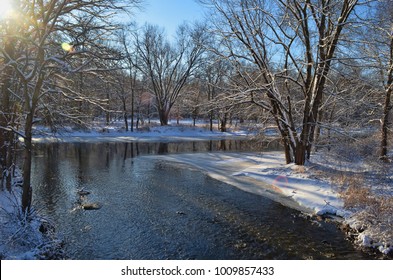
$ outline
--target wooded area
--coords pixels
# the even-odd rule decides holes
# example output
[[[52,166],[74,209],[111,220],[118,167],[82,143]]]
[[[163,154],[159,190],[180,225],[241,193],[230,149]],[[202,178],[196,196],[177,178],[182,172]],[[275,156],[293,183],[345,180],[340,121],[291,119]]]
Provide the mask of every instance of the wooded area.
[[[353,129],[368,129],[377,131],[380,138],[379,152],[375,156],[387,161],[390,148],[393,70],[393,2],[385,0],[199,0],[209,13],[209,21],[203,23],[189,23],[179,26],[176,38],[171,40],[161,27],[148,24],[137,26],[133,21],[133,15],[144,2],[137,0],[125,1],[103,0],[48,0],[34,1],[16,0],[14,12],[0,18],[0,83],[1,89],[0,108],[0,161],[2,188],[11,189],[11,180],[19,138],[23,138],[24,160],[22,209],[27,212],[30,208],[32,190],[30,181],[33,127],[37,125],[48,126],[55,130],[65,126],[87,129],[93,120],[103,118],[108,123],[115,119],[123,119],[125,131],[138,130],[142,122],[156,116],[162,125],[168,125],[169,118],[209,119],[211,131],[214,119],[219,121],[221,131],[225,131],[228,121],[232,119],[277,127],[285,150],[286,162],[304,165],[315,148],[328,148],[335,143],[334,135],[343,134]],[[127,19],[127,25],[118,18]]]

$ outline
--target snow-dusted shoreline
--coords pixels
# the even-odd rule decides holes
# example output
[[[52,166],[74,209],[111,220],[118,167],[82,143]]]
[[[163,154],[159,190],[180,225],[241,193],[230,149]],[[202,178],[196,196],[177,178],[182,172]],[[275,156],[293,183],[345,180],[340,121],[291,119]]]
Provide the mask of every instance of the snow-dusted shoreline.
[[[13,187],[11,193],[5,190],[0,192],[0,259],[5,260],[26,260],[49,259],[60,259],[64,258],[64,253],[62,249],[62,241],[56,235],[54,226],[47,220],[38,213],[32,212],[28,217],[23,214],[21,210],[21,186],[20,188],[21,175],[18,169],[17,174],[13,179]]]
[[[359,214],[363,209],[348,209],[342,196],[342,188],[334,178],[340,175],[343,170],[354,172],[360,175],[372,171],[374,167],[361,162],[356,165],[350,162],[340,161],[332,155],[321,153],[312,156],[311,161],[303,167],[285,163],[283,152],[243,153],[201,153],[149,156],[167,162],[175,164],[181,164],[187,168],[193,167],[204,172],[215,179],[225,182],[243,190],[270,198],[287,206],[311,215],[317,215],[332,214],[343,218],[342,222],[356,232],[356,243],[361,246],[376,248],[384,254],[392,254],[393,235],[390,231],[393,223],[389,217],[384,217],[384,221],[375,221],[376,225],[366,225]],[[101,131],[97,130],[88,132],[74,131],[65,131],[53,135],[40,129],[40,134],[35,135],[33,141],[37,143],[62,142],[127,142],[131,141],[150,142],[193,141],[228,139],[245,139],[251,135],[246,131],[235,131],[224,133],[215,131],[211,132],[202,127],[180,126],[169,126],[165,127],[152,127],[143,131],[131,132],[120,131],[114,128],[106,128]],[[393,187],[387,186],[380,186],[376,189],[384,189],[384,195],[393,198]],[[393,173],[391,169],[386,176],[393,180]],[[371,180],[370,184],[378,186],[379,181]],[[330,170],[333,176],[326,176],[326,170]],[[0,196],[4,199],[4,195],[0,191]],[[23,253],[17,256],[24,257]],[[377,223],[385,225],[381,226]]]
[[[264,153],[214,153],[167,155],[153,156],[158,159],[179,164],[185,164],[201,170],[213,178],[227,183],[246,191],[267,197],[290,207],[311,215],[334,215],[341,218],[341,222],[356,233],[356,243],[361,246],[374,248],[385,254],[391,254],[393,241],[391,234],[383,231],[383,227],[366,227],[361,219],[357,217],[358,212],[344,208],[344,200],[339,191],[340,187],[330,178],[323,175],[321,170],[328,167],[332,162],[320,155],[315,155],[313,159],[304,167],[291,164],[285,164],[285,159],[282,152],[266,152]],[[377,223],[392,223],[390,220]],[[340,166],[340,168],[349,168],[349,166]],[[392,189],[389,195],[393,195]]]
[[[138,131],[128,132],[120,130],[115,127],[106,127],[103,129],[96,129],[88,131],[83,131],[63,130],[57,133],[46,132],[41,128],[38,129],[39,133],[35,134],[32,140],[36,143],[65,142],[87,142],[91,143],[104,142],[158,142],[195,141],[217,140],[226,139],[244,139],[250,136],[249,132],[243,130],[239,130],[234,132],[220,132],[215,130],[211,131],[199,126],[194,127],[190,126],[167,126],[163,127],[159,126],[152,126]]]
[[[153,156],[160,160],[181,163],[193,166],[203,171],[212,177],[230,184],[249,192],[270,197],[286,205],[310,214],[322,215],[327,213],[342,216],[346,214],[343,210],[343,201],[332,191],[331,186],[327,183],[311,178],[306,174],[297,172],[298,167],[292,164],[288,165],[284,164],[285,160],[284,155],[280,152],[268,152],[260,154],[254,153],[214,153],[163,155]],[[294,200],[298,205],[293,205]]]

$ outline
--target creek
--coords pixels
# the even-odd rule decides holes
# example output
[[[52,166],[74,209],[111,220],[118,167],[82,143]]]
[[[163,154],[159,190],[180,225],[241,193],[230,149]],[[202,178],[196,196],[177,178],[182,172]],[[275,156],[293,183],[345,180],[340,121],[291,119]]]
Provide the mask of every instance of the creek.
[[[333,223],[311,220],[300,212],[286,207],[267,198],[246,192],[211,178],[201,172],[165,162],[148,155],[237,151],[253,151],[253,145],[246,141],[223,140],[219,141],[208,141],[165,143],[55,143],[35,144],[32,174],[34,208],[53,222],[59,235],[64,239],[66,255],[71,259],[102,259],[106,260],[119,259],[366,259],[371,257],[359,251]],[[97,210],[84,210],[81,205],[94,202],[101,207]],[[86,190],[90,194],[80,195],[79,190]]]

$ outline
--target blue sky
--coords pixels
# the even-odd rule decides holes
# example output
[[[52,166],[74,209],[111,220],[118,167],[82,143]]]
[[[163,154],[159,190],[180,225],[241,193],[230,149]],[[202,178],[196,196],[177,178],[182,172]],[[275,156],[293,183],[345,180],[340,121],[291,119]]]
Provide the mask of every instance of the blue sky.
[[[143,11],[137,11],[135,15],[135,19],[141,26],[146,22],[164,27],[166,31],[169,36],[173,36],[175,34],[177,26],[185,21],[189,22],[193,22],[197,20],[203,20],[203,7],[194,0],[144,0]]]

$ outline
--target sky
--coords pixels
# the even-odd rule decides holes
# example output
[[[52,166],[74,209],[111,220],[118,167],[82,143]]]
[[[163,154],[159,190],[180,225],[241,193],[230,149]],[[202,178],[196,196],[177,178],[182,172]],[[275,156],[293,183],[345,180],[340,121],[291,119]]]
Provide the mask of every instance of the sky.
[[[186,21],[191,23],[198,20],[202,22],[204,15],[203,7],[194,0],[144,0],[143,6],[143,10],[135,12],[135,21],[142,25],[147,22],[156,25],[158,25],[165,28],[166,31],[169,36],[174,36],[176,32],[177,27],[181,24]]]
[[[142,7],[142,11],[138,10],[134,11],[134,20],[140,25],[147,23],[158,25],[165,28],[167,35],[171,37],[175,35],[177,27],[185,21],[191,23],[198,20],[202,21],[204,17],[204,12],[203,7],[194,0],[143,0]],[[6,15],[11,9],[11,0],[0,0],[0,19]]]

